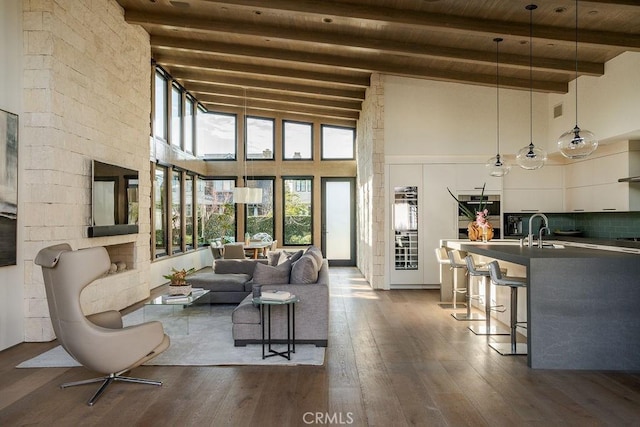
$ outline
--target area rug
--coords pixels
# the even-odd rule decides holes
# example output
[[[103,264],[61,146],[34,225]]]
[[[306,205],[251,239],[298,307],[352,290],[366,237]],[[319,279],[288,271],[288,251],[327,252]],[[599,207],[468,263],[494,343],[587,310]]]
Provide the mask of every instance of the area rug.
[[[248,345],[244,347],[233,347],[231,313],[235,305],[210,305],[206,304],[188,307],[176,306],[146,306],[122,318],[125,325],[137,324],[151,320],[160,320],[171,340],[171,345],[164,353],[146,363],[146,365],[167,366],[210,366],[233,365],[324,365],[325,349],[314,345],[296,345],[296,353],[292,354],[291,361],[279,356],[262,359],[262,345]],[[42,354],[19,364],[17,368],[66,367],[80,366],[60,345]],[[281,346],[273,347],[281,351]]]

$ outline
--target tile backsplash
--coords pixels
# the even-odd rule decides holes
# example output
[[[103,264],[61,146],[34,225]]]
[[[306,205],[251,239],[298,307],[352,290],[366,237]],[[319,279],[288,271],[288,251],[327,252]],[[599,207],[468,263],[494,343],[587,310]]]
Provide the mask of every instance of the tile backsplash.
[[[640,212],[594,212],[592,213],[574,213],[546,214],[549,220],[549,227],[553,233],[554,230],[579,230],[583,231],[583,237],[595,238],[612,239],[623,237],[640,237]],[[528,222],[531,215],[523,215],[523,233],[528,234]],[[534,219],[534,233],[538,232],[540,225],[539,219]]]

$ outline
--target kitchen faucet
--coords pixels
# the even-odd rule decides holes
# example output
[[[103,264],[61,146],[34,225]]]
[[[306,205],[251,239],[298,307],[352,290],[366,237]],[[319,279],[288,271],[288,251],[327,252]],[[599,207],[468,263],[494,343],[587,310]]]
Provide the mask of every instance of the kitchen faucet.
[[[528,231],[529,233],[527,239],[528,239],[527,243],[529,247],[533,247],[533,243],[534,235],[532,229],[532,222],[535,217],[541,217],[544,222],[543,224],[543,228],[540,229],[538,247],[542,248],[542,232],[545,228],[549,234],[550,232],[548,225],[548,219],[545,214],[540,213],[536,213],[529,218],[529,227]]]

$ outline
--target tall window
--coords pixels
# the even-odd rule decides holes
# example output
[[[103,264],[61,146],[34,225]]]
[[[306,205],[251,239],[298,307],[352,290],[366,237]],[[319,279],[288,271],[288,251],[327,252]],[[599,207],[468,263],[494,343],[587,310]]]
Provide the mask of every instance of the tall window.
[[[155,126],[154,129],[154,135],[159,138],[165,141],[167,140],[167,79],[164,73],[156,68],[155,77],[155,96],[154,119]]]
[[[172,201],[171,218],[171,227],[172,249],[173,253],[182,252],[182,173],[179,171],[172,171],[171,188]]]
[[[275,120],[271,119],[254,117],[246,117],[246,159],[274,159]]]
[[[195,214],[193,206],[194,184],[194,175],[187,174],[184,181],[185,185],[185,200],[184,204],[185,218],[185,229],[186,227],[185,244],[188,251],[197,247],[197,240],[195,236],[194,224],[195,220]]]
[[[325,125],[322,125],[321,140],[322,159],[355,159],[355,129],[349,128]]]
[[[283,121],[283,143],[284,159],[289,160],[308,159],[312,159],[313,151],[312,139],[313,129],[313,125],[309,123],[304,123],[288,121]]]
[[[230,114],[207,112],[203,110],[199,110],[197,116],[197,124],[196,128],[197,136],[197,153],[198,157],[208,160],[236,160],[237,119],[236,115]]]
[[[312,178],[301,177],[299,178],[283,178],[284,201],[283,214],[284,222],[283,232],[284,245],[307,245],[312,243]]]
[[[233,200],[233,190],[235,186],[235,179],[206,179],[198,181],[198,197],[199,235],[204,243],[208,243],[212,240],[217,239],[224,239],[228,241],[234,241],[236,233],[236,209]]]
[[[252,236],[258,233],[266,233],[273,237],[274,235],[274,213],[273,209],[274,193],[274,178],[260,178],[256,179],[251,179],[247,180],[247,186],[251,188],[262,188],[262,203],[258,204],[246,204],[246,222],[246,231]]]
[[[166,228],[167,212],[167,174],[168,172],[166,167],[156,166],[155,170],[154,185],[154,219],[153,223],[155,236],[155,256],[156,258],[168,255],[167,246],[167,232]]]
[[[181,149],[182,149],[182,90],[174,84],[172,84],[171,106],[172,104],[171,113],[171,144]]]
[[[189,153],[193,153],[194,147],[194,122],[195,104],[195,100],[187,95],[185,107],[184,128],[184,150]]]

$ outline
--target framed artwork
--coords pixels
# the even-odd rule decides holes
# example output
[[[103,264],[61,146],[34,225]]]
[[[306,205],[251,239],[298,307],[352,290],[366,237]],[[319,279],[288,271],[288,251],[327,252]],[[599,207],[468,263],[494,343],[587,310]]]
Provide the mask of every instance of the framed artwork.
[[[18,115],[0,109],[0,266],[16,265],[17,241],[17,207],[18,185],[17,179],[18,175]]]

